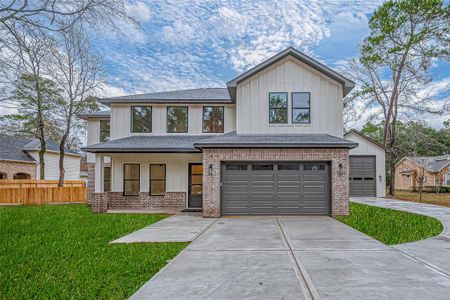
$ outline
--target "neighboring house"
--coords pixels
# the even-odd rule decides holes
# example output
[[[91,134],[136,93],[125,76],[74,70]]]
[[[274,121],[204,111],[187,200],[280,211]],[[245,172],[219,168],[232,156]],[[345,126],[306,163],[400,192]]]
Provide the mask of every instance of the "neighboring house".
[[[450,187],[450,154],[431,157],[403,157],[396,166],[395,173],[395,189],[416,191],[418,186],[418,179],[420,176],[424,176],[424,182],[423,186],[432,186],[436,187],[443,186]]]
[[[357,142],[343,138],[343,97],[353,89],[354,83],[343,76],[293,48],[289,48],[228,82],[226,88],[204,88],[104,98],[98,101],[110,107],[110,111],[82,115],[88,122],[88,146],[82,149],[88,152],[89,178],[91,185],[90,201],[94,211],[100,212],[116,208],[149,208],[202,209],[204,217],[217,217],[223,215],[273,214],[314,215],[348,215],[349,189],[349,150],[358,146]],[[380,172],[381,181],[375,180],[377,187],[384,184],[384,173]],[[380,151],[374,151],[366,154],[378,156]],[[384,154],[375,161],[384,159]],[[365,138],[364,143],[372,143]],[[105,169],[106,162],[111,165]]]
[[[40,143],[38,139],[32,139],[19,137],[0,135],[0,179],[40,179],[39,153],[40,147]],[[55,180],[59,179],[59,145],[49,139],[46,144],[47,149],[44,156],[45,162],[45,179],[50,180]],[[80,179],[80,155],[74,151],[66,149],[65,160],[65,179],[70,180]]]

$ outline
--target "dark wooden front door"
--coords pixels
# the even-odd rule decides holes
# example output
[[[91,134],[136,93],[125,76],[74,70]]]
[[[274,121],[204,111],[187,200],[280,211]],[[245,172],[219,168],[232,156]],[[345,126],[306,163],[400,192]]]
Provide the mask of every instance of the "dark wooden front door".
[[[202,164],[197,164],[191,163],[193,164],[189,164],[189,190],[188,203],[188,207],[193,208],[202,208],[203,182],[203,168]]]

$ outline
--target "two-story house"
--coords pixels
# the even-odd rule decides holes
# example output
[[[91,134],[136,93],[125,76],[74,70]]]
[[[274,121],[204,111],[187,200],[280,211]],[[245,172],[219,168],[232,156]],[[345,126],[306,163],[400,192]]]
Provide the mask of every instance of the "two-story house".
[[[376,163],[384,158],[384,153],[361,135],[354,136],[359,142],[344,138],[343,125],[343,97],[353,89],[354,83],[338,73],[293,48],[289,48],[228,82],[225,88],[204,88],[104,98],[99,102],[110,107],[110,111],[81,115],[89,122],[88,145],[83,150],[89,152],[88,158],[91,187],[91,203],[94,211],[100,212],[116,208],[151,208],[202,209],[204,217],[216,217],[224,215],[308,214],[329,215],[348,215],[349,187],[354,182],[354,195],[382,196],[384,188],[384,163]],[[366,152],[354,154],[353,175],[349,155],[360,143],[367,144]]]

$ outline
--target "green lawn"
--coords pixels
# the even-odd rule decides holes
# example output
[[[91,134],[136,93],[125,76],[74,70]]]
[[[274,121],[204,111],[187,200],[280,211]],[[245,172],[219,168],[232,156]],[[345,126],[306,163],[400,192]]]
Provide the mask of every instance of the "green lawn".
[[[108,242],[167,217],[162,215],[104,214],[93,214],[86,205],[46,205],[44,206],[28,206],[0,207],[0,299],[51,298],[58,299],[124,299],[132,294],[182,250],[188,244],[184,243],[145,243],[112,245]]]
[[[390,245],[405,243],[419,240],[435,236],[442,232],[443,226],[439,220],[430,217],[414,214],[407,212],[382,208],[350,202],[350,215],[343,217],[337,217],[337,220],[354,228],[380,241],[385,244]]]

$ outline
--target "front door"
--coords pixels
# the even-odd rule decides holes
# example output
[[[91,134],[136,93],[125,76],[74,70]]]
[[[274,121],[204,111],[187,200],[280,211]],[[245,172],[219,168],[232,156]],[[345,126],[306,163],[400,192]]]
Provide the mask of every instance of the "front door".
[[[203,168],[202,164],[193,163],[189,165],[189,184],[188,207],[190,208],[202,208],[203,182]]]

